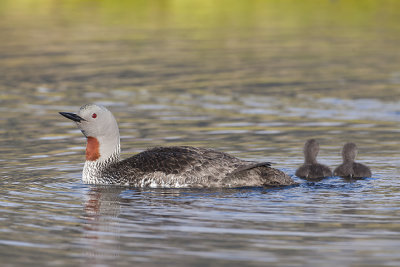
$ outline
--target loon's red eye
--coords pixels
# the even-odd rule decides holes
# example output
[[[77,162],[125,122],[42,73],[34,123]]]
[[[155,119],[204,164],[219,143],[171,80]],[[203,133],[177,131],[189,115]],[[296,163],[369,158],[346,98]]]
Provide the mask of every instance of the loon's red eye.
[[[92,118],[96,118],[97,116],[96,112],[95,114],[94,112],[92,115]]]

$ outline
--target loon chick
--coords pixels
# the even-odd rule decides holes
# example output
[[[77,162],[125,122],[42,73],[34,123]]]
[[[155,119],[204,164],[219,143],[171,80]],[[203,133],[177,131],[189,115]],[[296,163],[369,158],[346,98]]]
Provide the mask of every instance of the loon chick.
[[[372,174],[370,168],[365,165],[360,163],[354,162],[358,151],[355,143],[347,143],[343,146],[342,153],[343,163],[337,167],[334,171],[334,175],[346,178],[362,178],[371,177]]]
[[[155,147],[120,161],[120,139],[119,130],[116,120],[110,111],[101,105],[88,104],[81,107],[78,114],[66,112],[59,112],[65,117],[75,122],[87,139],[86,156],[82,177],[83,183],[94,184],[112,184],[139,187],[235,187],[258,186],[283,186],[296,184],[290,177],[281,171],[270,167],[270,162],[259,163],[241,160],[228,154],[210,149],[185,146],[163,147]]]
[[[317,179],[332,176],[332,172],[329,167],[324,165],[317,162],[316,158],[319,152],[319,146],[318,142],[314,139],[310,139],[305,142],[304,148],[304,153],[305,159],[304,164],[297,169],[295,175],[301,178],[310,179]]]

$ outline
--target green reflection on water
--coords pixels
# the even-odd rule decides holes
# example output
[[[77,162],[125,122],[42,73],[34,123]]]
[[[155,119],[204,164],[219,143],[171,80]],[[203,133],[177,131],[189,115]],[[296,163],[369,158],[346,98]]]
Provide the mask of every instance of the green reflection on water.
[[[312,24],[319,24],[323,27],[340,25],[346,27],[365,27],[369,25],[384,25],[393,29],[399,29],[399,17],[400,3],[395,0],[378,1],[374,0],[359,1],[355,0],[341,1],[323,1],[307,0],[303,1],[289,0],[275,0],[263,1],[239,0],[235,1],[225,0],[216,1],[210,0],[180,0],[124,1],[102,0],[97,1],[89,0],[68,0],[64,1],[44,0],[2,0],[0,6],[0,11],[5,16],[10,13],[19,13],[19,19],[28,17],[32,18],[44,16],[57,17],[60,22],[81,23],[82,21],[93,22],[101,21],[107,24],[122,24],[161,28],[176,27],[222,28],[228,26],[242,27],[257,26],[268,27],[272,25],[281,25],[298,28],[306,27]]]

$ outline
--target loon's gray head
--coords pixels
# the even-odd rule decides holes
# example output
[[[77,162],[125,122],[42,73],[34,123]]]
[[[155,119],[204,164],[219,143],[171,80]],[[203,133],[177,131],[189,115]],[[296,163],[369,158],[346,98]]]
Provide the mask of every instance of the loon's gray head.
[[[106,160],[116,152],[119,154],[119,145],[120,139],[118,126],[116,120],[110,111],[106,108],[102,106],[94,104],[87,104],[82,106],[77,114],[66,112],[60,112],[60,114],[76,123],[78,127],[87,138],[86,156],[86,160],[93,161],[101,160]]]

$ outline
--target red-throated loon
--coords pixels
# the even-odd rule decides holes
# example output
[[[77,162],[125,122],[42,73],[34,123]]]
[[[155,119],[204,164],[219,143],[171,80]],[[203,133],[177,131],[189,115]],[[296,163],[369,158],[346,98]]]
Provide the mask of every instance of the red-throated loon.
[[[135,187],[220,187],[273,186],[283,186],[296,184],[290,177],[281,171],[270,167],[270,162],[257,163],[259,162],[241,160],[228,154],[210,149],[185,146],[163,147],[155,147],[120,161],[120,138],[118,125],[112,113],[105,107],[93,104],[88,104],[81,107],[78,114],[63,112],[59,113],[65,117],[74,121],[82,132],[87,137],[86,156],[82,177],[83,182],[90,184],[108,184],[125,185]]]

